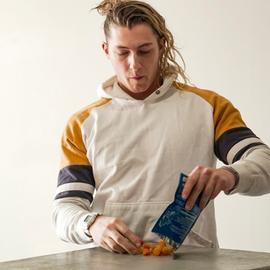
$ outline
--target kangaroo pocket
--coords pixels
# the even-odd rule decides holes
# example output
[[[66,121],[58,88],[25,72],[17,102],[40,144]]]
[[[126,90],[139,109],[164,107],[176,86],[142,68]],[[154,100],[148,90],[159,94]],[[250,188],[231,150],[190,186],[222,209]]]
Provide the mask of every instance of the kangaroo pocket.
[[[139,202],[133,203],[127,202],[129,203],[110,202],[106,202],[103,214],[109,216],[120,218],[129,228],[131,230],[145,241],[153,242],[157,242],[160,238],[155,234],[150,231],[154,225],[159,217],[165,209],[169,204],[171,202]]]

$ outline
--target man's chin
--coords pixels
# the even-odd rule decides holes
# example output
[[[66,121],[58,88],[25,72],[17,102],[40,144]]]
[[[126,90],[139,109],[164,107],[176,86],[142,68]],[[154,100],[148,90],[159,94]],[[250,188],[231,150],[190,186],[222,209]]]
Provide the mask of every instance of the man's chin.
[[[141,93],[146,92],[148,88],[145,86],[131,86],[130,89],[131,92],[136,93]]]
[[[137,92],[137,94],[146,92],[148,90],[144,89],[133,89],[130,91],[136,94]]]

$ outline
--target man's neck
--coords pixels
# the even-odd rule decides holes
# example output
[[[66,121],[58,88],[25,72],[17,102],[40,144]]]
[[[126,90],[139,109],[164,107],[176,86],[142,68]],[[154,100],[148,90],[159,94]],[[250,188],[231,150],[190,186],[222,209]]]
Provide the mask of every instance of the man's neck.
[[[135,99],[139,100],[143,100],[149,96],[161,86],[163,82],[162,82],[161,78],[160,80],[154,81],[150,87],[145,91],[143,92],[135,93],[129,90],[120,84],[118,83],[122,90]]]

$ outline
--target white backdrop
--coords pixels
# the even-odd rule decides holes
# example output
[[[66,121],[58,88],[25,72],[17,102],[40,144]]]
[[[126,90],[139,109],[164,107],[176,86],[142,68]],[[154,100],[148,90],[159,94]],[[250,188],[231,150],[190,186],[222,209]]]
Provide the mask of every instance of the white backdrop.
[[[15,259],[87,247],[63,243],[56,238],[51,221],[52,204],[58,171],[60,138],[64,125],[71,114],[96,99],[96,86],[112,74],[112,68],[101,51],[102,29],[102,18],[94,11],[88,10],[100,1],[86,0],[77,1],[65,0],[0,0],[0,114],[1,124],[0,140],[1,144],[0,167],[1,194],[0,199],[0,261]],[[149,2],[164,15],[187,64],[187,72],[193,83],[200,87],[217,91],[231,100],[240,110],[247,124],[261,139],[270,144],[269,119],[270,113],[269,100],[270,26],[270,1],[266,0],[206,0],[202,1],[188,0],[150,0]],[[218,230],[221,247],[270,252],[270,234],[269,230],[270,216],[270,195],[254,198],[235,195],[229,197],[221,194],[216,201]]]

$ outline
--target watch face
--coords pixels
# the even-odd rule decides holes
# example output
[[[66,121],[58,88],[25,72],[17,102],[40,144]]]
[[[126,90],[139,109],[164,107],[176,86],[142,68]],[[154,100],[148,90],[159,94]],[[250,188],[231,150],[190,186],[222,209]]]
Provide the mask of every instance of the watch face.
[[[92,236],[90,234],[89,229],[92,224],[95,220],[98,215],[97,213],[93,213],[92,215],[87,215],[85,218],[83,224],[84,222],[84,232],[88,237],[92,239]]]
[[[95,220],[98,215],[97,213],[93,213],[92,215],[87,215],[85,219],[84,220],[85,225],[87,228],[88,230],[88,228]]]
[[[92,221],[90,220],[94,217],[89,215],[87,216],[86,217],[84,220],[85,223],[88,223],[90,221]]]

